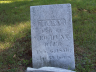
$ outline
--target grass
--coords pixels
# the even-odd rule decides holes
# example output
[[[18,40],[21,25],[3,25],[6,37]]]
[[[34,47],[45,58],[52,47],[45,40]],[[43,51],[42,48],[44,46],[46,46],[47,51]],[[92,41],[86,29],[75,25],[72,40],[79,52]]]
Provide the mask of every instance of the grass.
[[[96,70],[96,34],[96,1],[94,0],[73,0],[75,1],[69,0],[43,0],[23,1],[19,1],[14,0],[16,1],[0,1],[0,72],[23,72],[26,68],[27,66],[31,66],[31,55],[30,51],[31,47],[31,35],[30,18],[30,6],[39,5],[59,4],[71,3],[72,7],[72,16],[74,35],[75,53],[76,68],[76,72],[95,72]]]

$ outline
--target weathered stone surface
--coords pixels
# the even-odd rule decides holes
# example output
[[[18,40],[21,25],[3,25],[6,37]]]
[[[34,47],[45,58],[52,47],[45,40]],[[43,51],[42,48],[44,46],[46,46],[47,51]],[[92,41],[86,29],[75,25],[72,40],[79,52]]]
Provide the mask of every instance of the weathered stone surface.
[[[36,68],[32,68],[28,67],[26,71],[27,72],[76,72],[74,71],[73,71],[65,69],[53,67],[44,67],[37,69]]]
[[[66,69],[75,69],[74,51],[73,36],[72,18],[71,8],[71,4],[56,4],[54,5],[46,5],[36,6],[32,6],[30,7],[31,19],[31,30],[32,46],[32,59],[33,67],[36,68],[44,67],[45,66],[58,67]]]

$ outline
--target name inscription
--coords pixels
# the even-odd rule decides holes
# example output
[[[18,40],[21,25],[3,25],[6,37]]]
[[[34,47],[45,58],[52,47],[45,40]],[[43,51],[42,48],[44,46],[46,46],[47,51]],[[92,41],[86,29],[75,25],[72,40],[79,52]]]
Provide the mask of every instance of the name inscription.
[[[62,19],[53,19],[49,20],[51,19],[45,20],[38,20],[38,26],[42,27],[47,26],[58,26],[65,25],[66,24],[66,20],[64,18]]]
[[[48,35],[46,36],[42,35],[42,37],[41,35],[39,39],[42,40],[51,40],[60,39],[64,39],[64,35]]]
[[[71,37],[70,38],[69,34],[64,34],[66,35],[60,34],[62,35],[57,34],[59,35],[41,35],[39,36],[39,40],[52,40],[61,39],[65,39],[65,38],[69,40]]]

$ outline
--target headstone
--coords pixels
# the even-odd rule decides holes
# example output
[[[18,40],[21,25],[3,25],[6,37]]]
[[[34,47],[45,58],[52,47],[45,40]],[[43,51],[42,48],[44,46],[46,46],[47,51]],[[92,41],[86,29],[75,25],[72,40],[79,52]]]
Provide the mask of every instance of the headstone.
[[[76,72],[74,71],[73,71],[65,69],[53,67],[44,67],[37,69],[36,68],[32,68],[28,67],[26,71],[27,72]]]
[[[66,69],[75,69],[74,51],[73,34],[72,19],[71,4],[56,4],[54,5],[48,5],[32,6],[30,7],[31,19],[31,31],[32,47],[32,58],[33,68],[38,68],[46,66],[57,67],[63,68]]]

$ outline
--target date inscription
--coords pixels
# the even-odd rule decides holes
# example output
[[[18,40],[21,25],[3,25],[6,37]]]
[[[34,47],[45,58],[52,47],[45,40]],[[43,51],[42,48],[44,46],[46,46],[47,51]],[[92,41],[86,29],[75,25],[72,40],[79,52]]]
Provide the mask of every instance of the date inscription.
[[[64,49],[60,48],[58,49],[52,49],[48,51],[44,50],[36,50],[37,54],[46,54],[50,53],[48,54],[53,53],[62,53],[63,52],[64,53],[73,51],[71,49],[67,48],[62,48]]]
[[[37,60],[43,61],[47,61],[48,59],[51,60],[56,60],[67,59],[71,59],[71,56],[66,56],[64,55],[60,56],[56,55],[58,56],[54,56],[44,57],[40,56]]]

